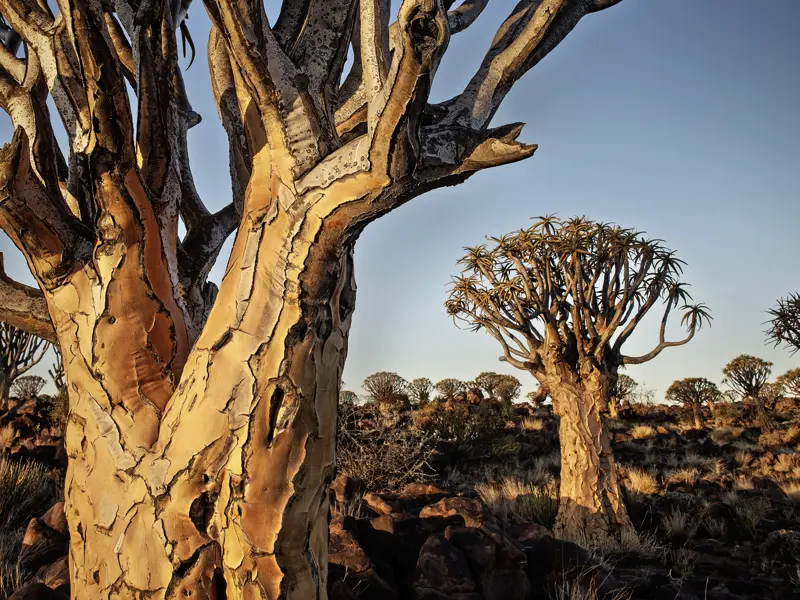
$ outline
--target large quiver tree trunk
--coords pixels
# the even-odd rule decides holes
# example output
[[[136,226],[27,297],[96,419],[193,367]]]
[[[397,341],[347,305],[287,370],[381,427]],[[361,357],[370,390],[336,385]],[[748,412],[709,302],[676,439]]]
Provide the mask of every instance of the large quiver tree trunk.
[[[555,411],[559,418],[559,437],[561,450],[560,501],[554,531],[560,538],[595,547],[613,548],[623,541],[629,544],[637,539],[624,504],[604,413],[609,401],[607,378],[596,372],[577,378],[562,367],[558,382],[551,382],[549,388],[554,398]]]
[[[357,236],[368,223],[427,190],[464,181],[478,170],[531,157],[536,147],[516,142],[522,124],[488,128],[510,85],[554,48],[585,14],[616,4],[616,0],[553,0],[518,3],[465,91],[443,105],[428,105],[431,83],[450,35],[468,27],[486,5],[485,1],[405,0],[393,25],[384,0],[284,1],[279,19],[271,26],[260,3],[205,0],[213,24],[208,46],[214,98],[230,143],[231,203],[212,215],[193,186],[187,148],[188,130],[199,121],[184,92],[174,33],[184,20],[188,3],[60,0],[56,16],[43,4],[25,0],[0,0],[0,104],[11,116],[16,134],[0,155],[0,225],[25,256],[42,293],[2,280],[1,296],[29,303],[26,312],[0,306],[0,317],[43,332],[61,347],[70,403],[66,445],[70,459],[66,487],[72,595],[79,600],[168,598],[325,600],[327,593],[327,485],[333,475],[337,400],[355,294],[351,257]],[[219,291],[206,278],[226,237],[239,228]],[[67,159],[62,156],[49,120],[48,92],[70,137]],[[126,84],[135,90],[138,120],[135,129]],[[340,86],[349,47],[356,62]],[[186,223],[186,236],[178,237],[178,217]],[[23,42],[25,59],[16,56]]]

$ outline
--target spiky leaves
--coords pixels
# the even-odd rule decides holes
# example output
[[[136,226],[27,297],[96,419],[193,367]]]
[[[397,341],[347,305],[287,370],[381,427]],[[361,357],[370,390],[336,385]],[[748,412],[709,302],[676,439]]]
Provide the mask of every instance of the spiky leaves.
[[[703,304],[689,304],[691,297],[680,279],[683,263],[658,240],[647,239],[638,232],[613,225],[593,222],[581,217],[565,220],[548,216],[540,218],[530,228],[498,238],[490,238],[493,245],[468,248],[466,256],[458,262],[464,267],[461,275],[454,279],[446,307],[450,314],[473,329],[485,329],[502,344],[505,360],[525,370],[536,370],[544,352],[557,347],[565,360],[575,367],[584,362],[614,366],[637,364],[652,359],[667,347],[686,344],[711,316]],[[644,356],[627,356],[622,353],[623,345],[648,312],[660,303],[664,306],[658,344]],[[678,341],[666,341],[666,328],[671,313],[677,306],[683,313],[681,322],[687,329],[687,337]]]
[[[777,306],[767,311],[771,318],[767,323],[769,327],[766,332],[768,342],[776,346],[783,345],[793,354],[800,349],[800,294],[792,293],[785,298],[780,299]]]

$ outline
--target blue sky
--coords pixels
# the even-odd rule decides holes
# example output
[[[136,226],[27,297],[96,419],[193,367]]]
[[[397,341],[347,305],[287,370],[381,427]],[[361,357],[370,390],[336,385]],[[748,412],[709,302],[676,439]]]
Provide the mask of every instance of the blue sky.
[[[464,247],[527,225],[531,217],[551,212],[566,217],[579,214],[636,228],[662,239],[688,263],[685,274],[695,300],[707,303],[715,316],[711,329],[703,329],[688,346],[667,350],[649,364],[629,368],[629,375],[656,390],[658,399],[673,379],[700,375],[719,382],[723,365],[739,353],[751,353],[775,362],[774,375],[800,365],[800,357],[764,345],[765,312],[779,297],[800,288],[797,234],[800,212],[800,76],[798,68],[800,1],[774,0],[756,6],[745,0],[627,0],[606,11],[586,17],[559,47],[515,86],[494,122],[526,121],[522,140],[539,144],[537,155],[527,161],[478,174],[463,185],[424,195],[368,227],[356,246],[357,302],[344,377],[347,387],[361,394],[360,381],[377,370],[395,371],[407,378],[471,378],[484,369],[517,374],[527,391],[535,387],[531,376],[498,362],[499,347],[488,335],[457,329],[443,310],[448,284]],[[205,121],[190,133],[193,166],[199,189],[210,206],[220,206],[230,198],[226,140],[212,103],[205,57],[208,22],[198,0],[191,10],[189,23],[200,55],[186,77],[191,100]],[[514,1],[494,0],[471,30],[454,37],[437,77],[433,100],[448,98],[463,88],[479,62],[499,24],[512,9]],[[4,237],[0,243],[10,275],[31,282],[25,263]],[[629,342],[628,353],[646,352],[656,342],[654,324],[650,321]],[[5,143],[12,135],[6,118],[0,120],[0,137]],[[222,263],[212,273],[220,277]]]

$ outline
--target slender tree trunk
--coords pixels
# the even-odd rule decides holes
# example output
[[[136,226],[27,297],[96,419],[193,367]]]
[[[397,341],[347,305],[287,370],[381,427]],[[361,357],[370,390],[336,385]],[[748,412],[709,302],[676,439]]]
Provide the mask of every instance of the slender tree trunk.
[[[635,534],[623,502],[603,409],[608,403],[607,386],[599,374],[594,373],[577,380],[565,375],[560,382],[550,382],[549,388],[554,399],[557,413],[560,418],[561,474],[559,510],[554,531],[561,538],[585,545],[605,547],[613,546],[624,536],[632,541]]]
[[[696,429],[704,429],[704,424],[702,414],[702,409],[700,404],[694,401],[691,405],[692,412],[694,420],[694,424]]]
[[[763,430],[768,432],[774,430],[774,423],[763,403],[760,397],[755,393],[751,398],[751,399],[755,407],[758,420],[762,429]]]

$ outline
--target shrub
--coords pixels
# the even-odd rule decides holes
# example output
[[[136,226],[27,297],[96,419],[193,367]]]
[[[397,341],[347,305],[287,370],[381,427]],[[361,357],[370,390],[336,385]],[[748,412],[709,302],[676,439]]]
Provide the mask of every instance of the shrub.
[[[435,441],[426,432],[409,428],[407,424],[389,421],[378,414],[374,406],[344,405],[340,411],[337,438],[337,461],[339,472],[363,481],[368,490],[375,491],[398,488],[409,482],[422,482],[430,480],[432,471],[428,462],[435,451]]]
[[[711,537],[719,539],[724,538],[727,530],[727,522],[722,518],[708,516],[704,522],[704,526],[707,532]]]

